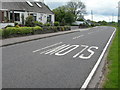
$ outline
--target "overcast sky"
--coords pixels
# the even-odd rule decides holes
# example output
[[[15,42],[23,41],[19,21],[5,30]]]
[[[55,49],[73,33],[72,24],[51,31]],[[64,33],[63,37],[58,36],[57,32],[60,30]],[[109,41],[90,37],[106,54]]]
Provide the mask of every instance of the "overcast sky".
[[[89,14],[85,15],[86,20],[87,19],[91,19],[91,17],[90,13],[92,9],[94,16],[93,20],[94,19],[96,21],[105,20],[109,22],[110,21],[112,21],[112,14],[113,16],[113,21],[116,21],[117,23],[117,17],[118,13],[117,15],[118,9],[117,10],[118,2],[119,1],[120,1],[120,0],[84,0],[80,0],[86,5],[87,13]],[[52,9],[56,8],[60,6],[64,5],[69,1],[71,0],[44,0],[45,3]]]

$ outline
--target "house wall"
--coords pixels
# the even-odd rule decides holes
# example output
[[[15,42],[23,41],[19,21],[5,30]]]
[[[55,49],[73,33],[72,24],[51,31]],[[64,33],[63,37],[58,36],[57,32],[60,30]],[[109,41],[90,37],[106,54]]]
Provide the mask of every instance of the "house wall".
[[[22,17],[21,19],[23,13],[24,15],[24,21],[28,16],[30,14],[36,14],[37,16],[36,15],[36,20],[43,23],[43,24],[47,23],[47,16],[50,15],[51,15],[51,20],[53,24],[55,19],[54,14],[49,14],[41,13],[31,12],[27,13],[29,12],[16,11],[13,13],[20,13],[20,21],[14,21],[20,24],[22,24]]]
[[[14,23],[0,23],[0,29],[3,28],[4,28],[8,25],[14,26]]]

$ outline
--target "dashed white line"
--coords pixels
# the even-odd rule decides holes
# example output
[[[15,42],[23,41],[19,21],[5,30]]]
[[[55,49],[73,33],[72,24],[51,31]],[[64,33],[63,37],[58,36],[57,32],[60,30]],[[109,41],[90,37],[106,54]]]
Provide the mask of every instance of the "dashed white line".
[[[35,51],[32,52],[34,53],[45,49],[58,45],[63,43],[61,42],[60,42],[55,44],[54,44],[43,48],[35,50]]]
[[[90,32],[87,34],[91,34],[95,32]]]
[[[84,36],[85,35],[82,35],[78,36],[73,38],[73,39],[77,39]]]

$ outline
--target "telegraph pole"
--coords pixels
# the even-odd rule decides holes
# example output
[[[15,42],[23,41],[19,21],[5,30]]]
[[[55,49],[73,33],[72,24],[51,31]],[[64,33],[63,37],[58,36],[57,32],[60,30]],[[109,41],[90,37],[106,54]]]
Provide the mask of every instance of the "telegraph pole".
[[[120,0],[118,3],[118,24],[120,27]]]
[[[114,20],[114,14],[112,12],[112,23]]]
[[[91,9],[91,19],[93,22],[93,11]]]

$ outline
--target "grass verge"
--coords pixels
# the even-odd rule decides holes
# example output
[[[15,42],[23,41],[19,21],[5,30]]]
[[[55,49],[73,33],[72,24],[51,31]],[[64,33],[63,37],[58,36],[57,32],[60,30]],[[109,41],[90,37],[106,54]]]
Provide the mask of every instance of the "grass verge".
[[[118,33],[120,33],[120,26],[119,28],[117,27],[116,26],[117,29],[116,34],[111,46],[110,45],[110,49],[107,57],[108,63],[108,72],[106,76],[106,80],[103,86],[103,88],[118,88],[118,47],[120,51],[120,48],[118,46]]]

